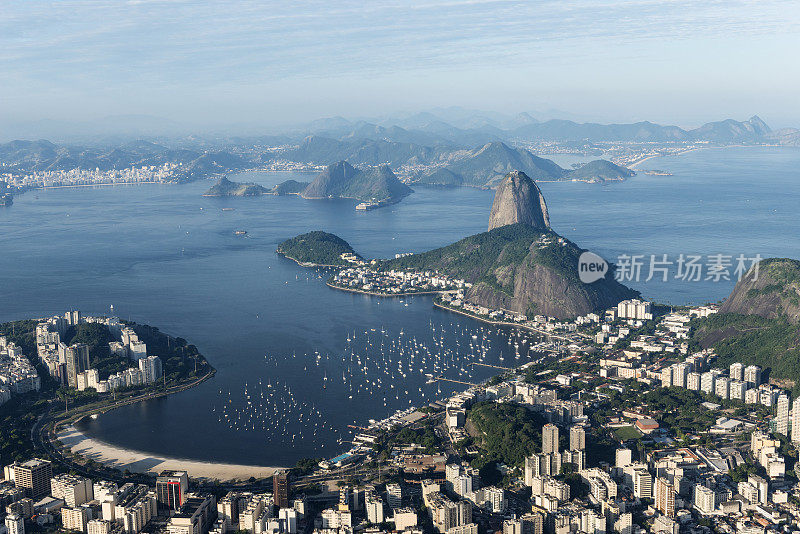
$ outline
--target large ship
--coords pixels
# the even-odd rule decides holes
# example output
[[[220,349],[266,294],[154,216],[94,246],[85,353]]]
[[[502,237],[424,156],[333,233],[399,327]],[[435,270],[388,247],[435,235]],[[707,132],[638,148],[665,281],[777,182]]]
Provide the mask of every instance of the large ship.
[[[367,201],[358,204],[355,209],[361,211],[371,210],[393,204],[397,202],[397,200],[388,199],[385,199],[378,201],[375,200]]]

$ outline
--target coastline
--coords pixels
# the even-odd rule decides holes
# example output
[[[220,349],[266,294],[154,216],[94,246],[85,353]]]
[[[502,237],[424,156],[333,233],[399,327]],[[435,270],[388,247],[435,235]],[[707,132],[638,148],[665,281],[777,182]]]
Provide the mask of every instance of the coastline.
[[[455,292],[451,290],[435,291],[406,292],[402,293],[383,293],[367,291],[358,289],[341,287],[333,284],[328,281],[326,285],[331,288],[343,291],[362,294],[379,297],[385,297],[389,298],[394,297],[400,297],[420,295],[427,295]]]
[[[303,267],[310,268],[343,268],[347,266],[343,264],[338,265],[330,264],[319,264],[311,262],[303,262],[282,252],[276,251],[276,255],[277,254],[285,258],[293,261],[297,264]]]
[[[191,478],[227,481],[247,480],[251,477],[262,478],[272,476],[278,467],[271,467],[221,463],[177,458],[156,455],[115,446],[90,437],[77,430],[72,424],[56,433],[56,439],[73,453],[121,471],[127,470],[131,472],[157,474],[164,470],[186,470]]]
[[[775,144],[770,144],[748,145],[738,144],[740,145],[711,146],[697,147],[690,148],[679,152],[668,154],[661,154],[651,155],[637,161],[627,166],[630,169],[634,169],[639,165],[647,161],[655,158],[664,157],[679,156],[698,151],[719,149],[738,148],[762,148],[766,147],[781,148],[783,145]]]
[[[32,191],[56,189],[81,188],[107,187],[110,186],[135,186],[147,184],[174,185],[177,183],[176,182],[168,181],[142,181],[140,182],[110,182],[106,183],[84,184],[62,185],[36,186],[23,189],[16,192],[17,194],[21,194]]]
[[[461,310],[438,303],[434,300],[433,305],[438,308],[462,315],[484,323],[490,324],[496,326],[503,326],[514,327],[529,331],[537,334],[557,339],[568,340],[567,337],[519,323],[500,321],[496,321]]]

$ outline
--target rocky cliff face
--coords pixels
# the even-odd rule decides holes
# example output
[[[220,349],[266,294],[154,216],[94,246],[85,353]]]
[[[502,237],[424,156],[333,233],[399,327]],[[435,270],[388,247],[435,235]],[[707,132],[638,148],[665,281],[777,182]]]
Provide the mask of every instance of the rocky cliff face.
[[[784,317],[792,323],[796,324],[800,323],[800,261],[791,259],[779,258],[762,259],[757,268],[751,268],[748,272],[736,285],[731,294],[720,308],[720,313],[733,313],[745,315],[755,315],[772,319]]]
[[[610,270],[605,277],[590,284],[581,283],[578,273],[578,260],[582,250],[573,243],[549,230],[539,230],[528,224],[516,223],[469,237],[448,246],[386,262],[383,266],[388,269],[415,270],[435,270],[473,282],[473,287],[468,290],[466,297],[470,302],[493,309],[502,309],[523,314],[540,314],[566,319],[611,307],[622,300],[635,297],[639,294],[617,282]]]
[[[542,194],[537,185],[524,172],[514,171],[506,175],[497,188],[489,220],[489,230],[503,226],[520,223],[528,225],[541,230],[546,230],[550,228],[549,218],[546,203]]]
[[[610,276],[590,284],[585,284],[566,275],[560,270],[548,265],[530,263],[526,265],[501,267],[493,272],[500,285],[482,281],[475,284],[468,290],[467,299],[491,309],[503,309],[523,314],[532,313],[566,319],[613,307],[622,300],[637,297],[637,293],[619,283]],[[530,261],[530,255],[526,260]]]

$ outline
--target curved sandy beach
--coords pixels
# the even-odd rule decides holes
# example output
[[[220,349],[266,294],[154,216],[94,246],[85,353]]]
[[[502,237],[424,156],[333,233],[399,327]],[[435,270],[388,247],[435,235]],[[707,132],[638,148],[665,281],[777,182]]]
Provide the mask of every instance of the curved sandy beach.
[[[186,470],[190,477],[201,479],[216,479],[221,481],[238,480],[245,480],[251,477],[259,478],[272,476],[276,468],[270,467],[218,463],[163,457],[137,451],[128,450],[96,440],[78,431],[75,427],[71,425],[58,433],[57,437],[60,442],[74,453],[111,467],[121,470],[126,470],[139,473],[159,473],[163,470]]]

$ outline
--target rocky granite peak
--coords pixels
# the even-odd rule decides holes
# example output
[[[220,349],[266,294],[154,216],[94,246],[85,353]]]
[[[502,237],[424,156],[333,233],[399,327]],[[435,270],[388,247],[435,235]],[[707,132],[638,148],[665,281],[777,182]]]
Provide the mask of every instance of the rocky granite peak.
[[[520,223],[528,225],[541,230],[550,230],[549,216],[545,200],[540,190],[533,180],[522,171],[512,171],[505,176],[497,188],[489,220],[489,230],[508,225]]]

